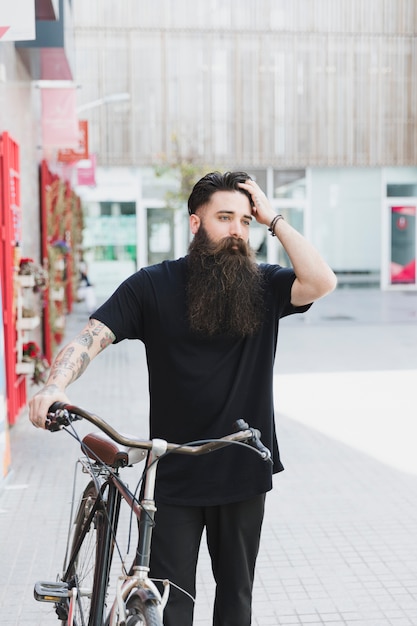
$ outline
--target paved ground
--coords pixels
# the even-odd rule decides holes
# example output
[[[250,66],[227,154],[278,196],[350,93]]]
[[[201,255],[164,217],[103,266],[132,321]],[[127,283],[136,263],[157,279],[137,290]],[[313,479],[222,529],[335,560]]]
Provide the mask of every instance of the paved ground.
[[[306,316],[284,320],[281,329],[279,356],[276,367],[276,398],[278,433],[286,471],[276,478],[274,491],[269,495],[254,596],[254,625],[405,626],[417,626],[417,460],[416,447],[417,333],[417,294],[402,292],[384,294],[375,289],[342,289],[316,305]],[[63,432],[54,435],[33,429],[24,415],[11,432],[13,471],[0,491],[0,622],[2,626],[26,625],[45,626],[57,623],[50,605],[36,603],[32,596],[33,582],[38,579],[53,580],[61,565],[72,486],[71,479],[78,448]],[[142,348],[135,342],[126,342],[103,353],[71,389],[71,401],[98,413],[126,431],[146,432],[146,373]],[[206,551],[202,548],[195,626],[209,626],[213,588]],[[69,336],[84,324],[85,316],[82,303],[68,319]]]

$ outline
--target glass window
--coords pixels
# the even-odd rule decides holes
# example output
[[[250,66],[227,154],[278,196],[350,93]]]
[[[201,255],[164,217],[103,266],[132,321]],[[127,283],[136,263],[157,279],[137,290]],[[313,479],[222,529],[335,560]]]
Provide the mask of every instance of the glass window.
[[[173,234],[174,230],[174,214],[171,209],[157,208],[147,208],[147,215],[148,252],[148,264],[150,265],[158,263],[168,259],[172,259],[174,255],[174,239]]]
[[[120,261],[132,261],[136,264],[136,218],[135,203],[126,203],[100,202],[101,215],[95,215],[87,214],[85,218],[85,223],[84,240],[86,248],[89,248],[91,252],[91,259],[95,261],[109,260]],[[128,212],[123,212],[122,208],[127,208]]]
[[[301,207],[284,207],[280,206],[276,211],[282,214],[285,220],[300,233],[304,235],[304,209]],[[278,262],[281,266],[286,267],[290,267],[291,263],[289,258],[283,246],[278,246]]]
[[[256,182],[265,193],[267,192],[267,174],[266,169],[247,169],[246,171]]]
[[[387,197],[417,197],[417,184],[387,184]]]
[[[258,262],[267,262],[267,238],[268,232],[266,228],[254,221],[251,223],[249,241],[250,245],[256,254],[256,258]]]
[[[112,213],[112,203],[110,202],[101,202],[100,205],[100,214],[103,216],[110,216]]]
[[[296,198],[298,199],[306,197],[306,187],[305,170],[274,170],[274,197],[279,198]]]
[[[120,214],[123,215],[135,215],[136,213],[136,206],[135,202],[121,202],[120,205]]]

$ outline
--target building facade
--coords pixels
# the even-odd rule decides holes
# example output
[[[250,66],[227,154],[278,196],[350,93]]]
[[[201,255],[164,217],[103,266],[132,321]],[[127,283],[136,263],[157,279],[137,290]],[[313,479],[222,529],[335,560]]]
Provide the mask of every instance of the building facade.
[[[137,0],[115,3],[110,0],[74,1],[74,25],[79,105],[110,94],[129,93],[130,100],[87,110],[92,148],[97,154],[99,168],[136,168],[138,177],[137,220],[145,226],[152,207],[160,211],[152,226],[171,238],[169,242],[153,244],[171,254],[177,242],[186,240],[176,229],[183,229],[185,220],[162,215],[163,195],[148,196],[149,171],[157,163],[177,164],[184,160],[218,169],[241,169],[254,173],[273,203],[318,246],[343,282],[362,281],[381,284],[385,288],[416,288],[415,268],[417,184],[417,89],[416,2],[412,0],[238,0],[157,0],[153,3]],[[161,256],[152,254],[152,239],[138,240],[137,264],[146,264]],[[270,244],[263,254],[272,260],[276,255]],[[102,202],[118,201],[104,193]]]

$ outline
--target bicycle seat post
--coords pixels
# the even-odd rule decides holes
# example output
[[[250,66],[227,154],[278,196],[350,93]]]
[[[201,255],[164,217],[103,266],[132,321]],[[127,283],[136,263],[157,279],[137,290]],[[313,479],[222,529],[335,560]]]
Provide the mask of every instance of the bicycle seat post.
[[[152,439],[152,447],[148,457],[143,496],[141,503],[143,511],[140,517],[139,526],[139,533],[138,550],[135,567],[135,574],[140,577],[146,577],[149,571],[151,539],[156,509],[154,497],[158,459],[167,451],[167,441],[159,439]]]

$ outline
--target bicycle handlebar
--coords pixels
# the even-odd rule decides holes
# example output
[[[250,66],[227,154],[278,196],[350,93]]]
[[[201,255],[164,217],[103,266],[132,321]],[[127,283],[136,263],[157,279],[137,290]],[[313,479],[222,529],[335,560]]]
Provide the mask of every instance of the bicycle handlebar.
[[[58,402],[54,402],[49,409],[45,426],[48,431],[55,432],[77,420],[85,419],[94,425],[106,434],[113,440],[123,446],[148,450],[152,448],[152,440],[142,440],[125,436],[117,431],[102,418],[74,405]],[[175,453],[194,455],[201,455],[234,443],[243,443],[253,448],[261,457],[265,461],[272,462],[270,450],[262,443],[259,430],[250,427],[243,419],[235,421],[236,432],[223,437],[194,444],[179,444],[167,442],[167,451]]]

